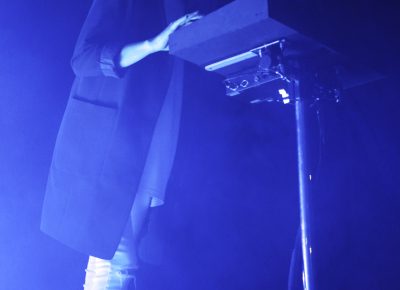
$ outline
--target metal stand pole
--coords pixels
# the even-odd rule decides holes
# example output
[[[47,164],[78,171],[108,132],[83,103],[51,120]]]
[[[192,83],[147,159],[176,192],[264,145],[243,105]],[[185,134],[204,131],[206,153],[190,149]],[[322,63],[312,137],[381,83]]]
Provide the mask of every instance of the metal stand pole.
[[[309,210],[308,202],[309,198],[309,189],[310,175],[307,174],[306,138],[305,113],[306,105],[301,96],[300,80],[294,80],[293,82],[295,99],[296,124],[297,138],[298,171],[299,191],[300,213],[301,238],[303,265],[303,284],[305,290],[315,290],[314,282],[313,278],[311,256],[312,252],[310,235]]]

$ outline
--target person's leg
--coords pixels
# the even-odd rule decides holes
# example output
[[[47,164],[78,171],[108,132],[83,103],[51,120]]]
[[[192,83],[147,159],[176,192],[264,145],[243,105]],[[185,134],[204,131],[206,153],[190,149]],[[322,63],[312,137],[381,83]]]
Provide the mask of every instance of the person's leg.
[[[118,271],[113,268],[110,260],[105,260],[90,256],[88,264],[86,271],[86,275],[84,287],[85,290],[122,290],[135,289],[130,287],[135,284],[135,278],[134,273],[135,269],[129,270],[129,269]]]
[[[151,197],[145,194],[138,193],[135,198],[131,213],[131,215],[124,233],[119,244],[116,252],[114,256],[111,260],[105,260],[90,256],[86,272],[84,288],[86,290],[128,290],[132,282],[135,283],[135,279],[134,272],[139,268],[139,260],[137,252],[138,243],[140,239],[149,209],[151,200]]]
[[[135,198],[133,206],[131,212],[130,221],[132,238],[133,244],[132,249],[132,258],[138,267],[139,265],[138,246],[141,239],[143,235],[143,231],[145,230],[145,226],[149,213],[151,202],[152,197],[144,192],[138,192]]]
[[[130,285],[135,283],[135,278],[134,273],[137,269],[137,264],[136,264],[132,254],[132,237],[130,223],[128,223],[127,227],[122,237],[115,254],[111,260],[106,260],[91,256],[89,258],[86,273],[84,288],[86,290],[122,290],[135,289],[130,287]]]

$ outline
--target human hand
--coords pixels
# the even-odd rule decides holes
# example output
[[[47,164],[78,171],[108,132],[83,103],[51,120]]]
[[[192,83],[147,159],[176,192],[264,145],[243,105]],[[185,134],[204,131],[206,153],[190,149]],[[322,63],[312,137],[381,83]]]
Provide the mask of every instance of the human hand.
[[[170,24],[159,34],[155,37],[149,41],[151,47],[154,52],[161,51],[168,51],[169,49],[168,40],[169,42],[169,36],[174,32],[181,27],[189,25],[195,21],[196,21],[202,18],[202,14],[201,16],[198,11],[189,14],[187,14],[176,20]]]

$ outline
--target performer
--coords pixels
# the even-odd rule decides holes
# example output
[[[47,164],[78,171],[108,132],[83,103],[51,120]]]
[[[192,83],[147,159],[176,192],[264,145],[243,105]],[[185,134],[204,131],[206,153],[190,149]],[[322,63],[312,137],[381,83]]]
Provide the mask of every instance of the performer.
[[[41,230],[64,244],[90,256],[87,269],[84,289],[133,289],[135,282],[134,271],[139,267],[137,249],[141,231],[150,207],[161,205],[164,201],[164,194],[175,153],[179,126],[182,92],[183,63],[160,51],[167,51],[169,35],[182,26],[187,25],[201,17],[197,12],[182,16],[184,7],[176,0],[94,0],[77,42],[71,63],[76,76],[57,138],[50,169],[42,213]]]

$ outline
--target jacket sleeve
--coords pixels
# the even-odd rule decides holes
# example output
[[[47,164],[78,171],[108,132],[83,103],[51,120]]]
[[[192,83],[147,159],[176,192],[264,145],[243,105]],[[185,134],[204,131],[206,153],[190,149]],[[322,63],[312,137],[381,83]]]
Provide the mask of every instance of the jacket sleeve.
[[[123,77],[124,69],[119,66],[119,57],[123,44],[119,39],[118,35],[120,34],[122,28],[120,24],[123,19],[121,1],[111,0],[94,0],[84,24],[79,35],[71,61],[71,65],[75,75],[80,77],[97,76],[106,76],[118,78]]]

